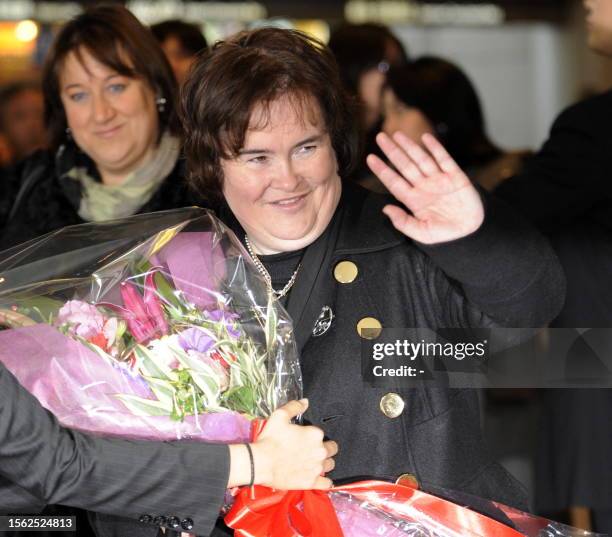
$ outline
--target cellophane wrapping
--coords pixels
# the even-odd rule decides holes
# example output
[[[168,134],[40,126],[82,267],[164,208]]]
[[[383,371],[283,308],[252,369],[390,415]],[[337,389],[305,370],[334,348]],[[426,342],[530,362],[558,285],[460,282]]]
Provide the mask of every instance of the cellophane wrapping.
[[[67,227],[0,253],[0,360],[37,399],[65,426],[91,433],[157,440],[194,439],[226,443],[249,440],[251,420],[266,417],[278,406],[301,395],[301,374],[289,316],[274,302],[264,282],[233,233],[209,212],[195,207],[141,215],[118,220]]]
[[[328,493],[345,537],[533,537],[604,537],[603,535],[567,525],[528,513],[506,505],[467,494],[438,488],[434,494],[415,489],[411,495],[378,492],[374,486],[370,492],[352,495],[349,491]]]

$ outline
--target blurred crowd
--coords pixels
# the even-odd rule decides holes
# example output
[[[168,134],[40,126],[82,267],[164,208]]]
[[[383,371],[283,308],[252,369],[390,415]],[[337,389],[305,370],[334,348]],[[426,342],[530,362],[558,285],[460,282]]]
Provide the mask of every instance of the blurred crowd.
[[[118,9],[96,10],[64,25],[47,56],[40,81],[17,81],[0,88],[0,248],[8,248],[64,226],[86,222],[97,222],[142,213],[192,205],[213,206],[207,192],[188,188],[179,113],[180,89],[198,55],[206,54],[209,46],[198,26],[174,19],[147,28]],[[607,279],[612,277],[612,199],[607,166],[612,150],[606,119],[612,116],[612,94],[599,95],[564,112],[554,124],[550,138],[539,152],[503,150],[489,136],[477,88],[460,66],[445,58],[429,56],[414,57],[388,28],[376,24],[342,25],[332,30],[328,45],[336,58],[345,89],[353,103],[362,163],[344,180],[384,194],[386,188],[365,164],[368,153],[383,156],[374,139],[381,130],[391,136],[400,132],[419,144],[424,134],[434,135],[478,188],[494,193],[522,212],[550,238],[569,278],[566,305],[554,326],[607,327],[612,320],[612,300]],[[541,514],[601,531],[612,531],[612,398],[609,390],[497,390],[483,394],[484,415],[491,447],[530,488],[533,508]],[[612,11],[587,1],[590,47],[603,54],[612,56]],[[525,465],[511,467],[518,457]]]

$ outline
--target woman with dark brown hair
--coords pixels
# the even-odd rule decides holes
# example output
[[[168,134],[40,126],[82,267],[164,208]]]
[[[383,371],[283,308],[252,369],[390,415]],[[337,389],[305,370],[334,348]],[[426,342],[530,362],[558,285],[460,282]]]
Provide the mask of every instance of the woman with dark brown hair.
[[[424,56],[407,65],[390,69],[382,93],[383,122],[382,129],[389,134],[399,130],[415,141],[419,141],[424,132],[433,133],[443,144],[453,158],[475,183],[490,191],[503,181],[519,172],[527,155],[526,151],[506,152],[495,145],[486,132],[484,115],[477,91],[470,79],[458,66],[444,59],[432,56]]]
[[[51,150],[35,154],[19,168],[16,179],[21,189],[18,193],[0,243],[2,247],[10,246],[64,226],[89,221],[100,221],[145,212],[191,205],[196,201],[183,182],[183,164],[180,158],[181,144],[176,112],[177,87],[171,68],[153,35],[124,6],[110,5],[91,9],[73,19],[62,28],[53,45],[44,67],[43,82],[46,121],[51,141]]]
[[[338,479],[368,475],[393,479],[407,473],[426,486],[442,486],[525,507],[523,490],[488,454],[481,435],[476,391],[449,389],[439,383],[420,382],[415,388],[392,380],[393,389],[374,387],[364,381],[360,357],[363,340],[377,336],[384,328],[535,327],[547,324],[563,303],[564,278],[547,242],[516,215],[479,194],[471,182],[432,135],[423,137],[424,149],[400,134],[378,136],[377,140],[396,170],[370,154],[367,164],[395,197],[384,197],[344,182],[356,160],[353,114],[345,98],[333,56],[323,44],[297,31],[266,28],[241,33],[216,45],[197,61],[183,89],[181,114],[185,129],[185,151],[192,183],[219,201],[219,212],[244,243],[273,295],[285,304],[293,320],[301,361],[305,392],[311,402],[306,417],[341,446],[331,478]]]

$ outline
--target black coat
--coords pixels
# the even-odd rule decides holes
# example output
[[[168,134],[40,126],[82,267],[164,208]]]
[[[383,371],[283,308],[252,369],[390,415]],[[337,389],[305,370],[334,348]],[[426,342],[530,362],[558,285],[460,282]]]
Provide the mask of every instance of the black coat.
[[[538,153],[530,160],[522,173],[503,184],[496,193],[525,213],[537,225],[549,235],[566,274],[567,282],[567,299],[554,327],[610,327],[612,323],[612,166],[612,91],[572,105],[561,114],[553,124],[549,138]],[[612,389],[586,389],[582,390],[552,390],[545,392],[538,469],[536,504],[544,511],[558,511],[574,504],[609,510],[612,503],[612,465],[609,460],[612,449]]]
[[[306,417],[340,445],[332,478],[339,479],[366,475],[391,478],[410,472],[423,484],[459,490],[525,508],[525,495],[515,480],[488,455],[481,433],[477,395],[474,390],[454,389],[424,383],[417,388],[374,388],[364,383],[361,373],[361,339],[355,326],[363,317],[375,317],[383,327],[534,327],[546,325],[559,311],[564,295],[564,279],[559,265],[547,241],[511,211],[488,198],[485,221],[479,230],[465,238],[429,247],[416,244],[393,229],[380,210],[390,199],[358,188],[345,188],[339,209],[326,233],[305,251],[301,274],[290,294],[287,308],[294,322],[301,359],[305,393],[311,403]],[[401,396],[406,406],[400,417],[390,418],[381,412],[380,399],[391,390]],[[333,270],[340,261],[350,261],[358,267],[358,276],[352,283],[338,283]],[[319,337],[310,333],[323,306],[330,306],[335,315],[329,330]]]
[[[12,178],[10,182],[23,185],[30,179],[34,179],[25,196],[21,197],[14,215],[2,231],[0,238],[0,249],[4,249],[66,226],[85,223],[78,213],[81,197],[81,188],[78,182],[66,177],[67,172],[76,164],[87,166],[94,177],[97,173],[90,160],[71,146],[65,151],[60,151],[55,155],[47,151],[39,151],[25,161],[14,173],[16,177]],[[195,205],[203,205],[201,198],[190,190],[185,180],[185,170],[184,161],[179,159],[174,168],[150,200],[138,212],[144,213]],[[14,187],[12,193],[14,198],[18,195]]]

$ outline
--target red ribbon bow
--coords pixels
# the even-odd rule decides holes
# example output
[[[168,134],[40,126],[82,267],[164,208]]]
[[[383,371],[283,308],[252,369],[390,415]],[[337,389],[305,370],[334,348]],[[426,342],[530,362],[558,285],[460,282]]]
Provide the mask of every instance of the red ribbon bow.
[[[279,491],[262,486],[244,487],[239,490],[232,508],[225,518],[225,523],[234,530],[237,537],[343,537],[343,533],[328,492],[344,492],[400,520],[413,521],[417,516],[434,521],[437,526],[448,528],[449,533],[472,537],[525,537],[522,533],[500,522],[467,508],[409,486],[374,480],[369,480],[333,488],[328,491],[309,490]],[[253,438],[257,437],[266,423],[258,420],[253,426]]]

